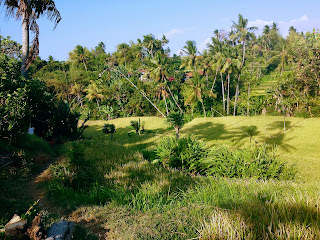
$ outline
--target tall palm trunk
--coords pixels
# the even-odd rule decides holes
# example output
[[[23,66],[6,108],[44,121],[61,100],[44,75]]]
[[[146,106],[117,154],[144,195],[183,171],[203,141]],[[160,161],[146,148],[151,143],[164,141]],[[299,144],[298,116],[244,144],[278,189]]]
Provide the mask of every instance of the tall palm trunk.
[[[213,89],[216,81],[217,73],[217,69],[216,72],[214,80],[210,91],[213,93]]]
[[[163,93],[163,97],[165,104],[167,116],[169,115],[167,103],[165,95]]]
[[[124,62],[126,68],[126,61],[125,50],[124,52]]]
[[[250,106],[250,100],[249,102],[250,98],[251,85],[249,80],[248,86],[248,90],[247,103],[247,116],[249,116]]]
[[[86,73],[87,71],[87,67],[85,63],[85,60],[84,59],[82,60],[85,68]]]
[[[97,98],[96,101],[98,106],[99,112],[100,110],[100,106]]]
[[[183,112],[183,111],[177,102],[173,95],[169,86],[167,86],[168,89],[170,94],[174,101],[176,105],[179,109],[182,114]]]
[[[24,13],[22,21],[22,56],[21,71],[21,75],[26,78],[27,78],[27,68],[26,63],[29,53],[29,19]]]
[[[222,89],[223,103],[223,113],[225,113],[225,97],[224,88],[224,84],[223,80],[222,73],[220,73],[221,79]]]
[[[243,56],[241,68],[241,70],[244,65],[245,61],[245,48],[246,42],[244,38],[243,43]]]
[[[205,107],[202,99],[201,102],[203,109],[204,117],[206,117],[206,114]]]
[[[240,71],[237,84],[236,89],[235,97],[234,110],[233,114],[234,116],[236,115],[237,99],[237,98],[239,94],[240,89],[239,88],[240,80],[241,72],[245,62],[245,48],[246,42],[244,38],[243,43],[243,56],[242,63],[240,69]]]
[[[238,77],[238,80],[236,88],[235,99],[234,107],[234,111],[233,115],[235,116],[236,114],[237,100],[237,99],[239,95],[239,88],[240,80],[241,72]]]
[[[227,114],[228,116],[230,112],[229,109],[230,111],[229,107],[230,95],[230,74],[228,71],[227,78],[228,83],[227,90]]]
[[[206,75],[207,87],[209,86],[208,73],[206,70]]]

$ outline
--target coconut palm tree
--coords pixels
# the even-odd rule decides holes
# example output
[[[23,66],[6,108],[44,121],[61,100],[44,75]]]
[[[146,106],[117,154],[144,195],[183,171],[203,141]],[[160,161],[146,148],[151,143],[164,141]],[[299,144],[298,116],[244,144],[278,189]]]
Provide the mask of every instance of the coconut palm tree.
[[[83,86],[80,84],[76,83],[72,85],[71,84],[69,91],[69,93],[77,98],[78,104],[80,104],[81,108],[83,108],[82,97],[81,99],[81,94],[83,91]]]
[[[39,53],[39,27],[37,23],[37,19],[41,16],[45,14],[47,18],[55,23],[54,28],[56,28],[57,24],[61,21],[61,17],[60,13],[56,7],[53,0],[0,0],[0,6],[3,2],[5,7],[7,17],[14,17],[18,20],[22,20],[22,53],[21,74],[27,79],[27,70],[32,62]],[[29,31],[35,34],[35,35],[31,49],[29,50]]]
[[[166,54],[163,53],[163,51],[157,51],[153,60],[152,58],[150,61],[151,68],[150,71],[150,75],[155,79],[160,82],[163,83],[162,86],[168,89],[169,92],[176,105],[181,112],[182,113],[183,112],[181,108],[174,97],[169,86],[167,81],[169,73],[168,72],[169,64],[169,60]],[[165,101],[165,94],[163,97]],[[162,92],[164,92],[163,89]]]
[[[237,23],[233,21],[233,23],[232,27],[235,31],[235,32],[231,38],[238,39],[238,41],[242,43],[243,48],[242,63],[242,68],[245,62],[245,56],[246,44],[250,39],[254,38],[254,34],[252,32],[253,30],[257,30],[258,28],[254,26],[252,27],[248,27],[248,19],[244,19],[242,15],[240,14],[239,13],[238,19],[238,23]]]
[[[186,65],[190,67],[194,67],[194,71],[196,72],[197,71],[196,66],[196,62],[198,51],[196,46],[196,42],[194,41],[189,41],[191,40],[187,41],[185,46],[183,47],[182,51],[188,55],[187,58],[187,60],[184,65]]]
[[[228,84],[227,91],[227,113],[229,116],[230,103],[229,105],[230,99],[230,75],[232,72],[236,72],[239,73],[241,68],[241,64],[240,60],[235,58],[233,59],[229,57],[228,57],[225,62],[221,70],[222,73],[226,73],[227,75],[227,80]],[[238,81],[239,83],[239,80]]]
[[[89,50],[87,48],[80,45],[77,45],[73,51],[69,53],[69,59],[74,63],[82,63],[84,65],[85,71],[88,71],[87,67],[88,59]]]
[[[125,43],[122,43],[117,46],[117,50],[122,54],[123,54],[124,58],[124,64],[126,68],[126,52],[128,51],[129,47],[129,45]]]
[[[242,15],[240,14],[239,13],[238,23],[237,23],[233,21],[233,23],[232,28],[233,28],[235,32],[232,37],[232,38],[236,39],[240,42],[241,42],[243,46],[242,61],[239,73],[239,75],[236,90],[235,100],[234,107],[234,116],[236,112],[237,101],[237,98],[239,94],[239,90],[240,80],[241,71],[245,63],[245,56],[246,44],[250,39],[254,38],[254,34],[252,32],[253,30],[257,30],[258,28],[254,26],[255,27],[248,27],[248,19],[244,19]]]
[[[96,100],[96,102],[98,106],[99,112],[100,110],[100,108],[99,99],[100,101],[104,99],[104,95],[102,94],[103,90],[98,86],[96,82],[92,81],[91,80],[91,84],[85,89],[83,90],[87,93],[86,98],[90,101]]]
[[[204,117],[206,117],[206,112],[205,107],[203,101],[203,95],[205,91],[205,88],[202,77],[197,73],[195,71],[195,73],[192,78],[189,79],[187,84],[183,86],[183,94],[185,98],[185,105],[193,105],[197,103],[198,100],[201,103],[203,110]]]

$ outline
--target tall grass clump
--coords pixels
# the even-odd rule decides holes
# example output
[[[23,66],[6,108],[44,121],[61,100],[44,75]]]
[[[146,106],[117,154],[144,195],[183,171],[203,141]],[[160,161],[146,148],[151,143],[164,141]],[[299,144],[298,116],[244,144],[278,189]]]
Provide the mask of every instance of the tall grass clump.
[[[255,146],[245,149],[237,149],[232,151],[223,146],[218,146],[211,147],[206,157],[200,160],[198,166],[199,173],[210,176],[234,178],[241,178],[270,179],[279,179],[290,180],[294,178],[295,174],[295,169],[293,166],[289,166],[276,157],[276,148],[269,149],[267,145]]]
[[[169,167],[181,169],[188,171],[196,170],[198,162],[203,158],[207,156],[207,152],[203,143],[190,136],[184,138],[179,138],[179,139],[171,137],[164,137],[156,147],[156,151],[157,161],[160,161],[164,166]]]
[[[226,147],[217,145],[208,150],[204,148],[204,144],[190,136],[184,138],[176,139],[172,137],[167,137],[161,140],[156,149],[157,161],[162,163],[163,165],[184,170],[188,172],[209,176],[235,178],[277,179],[293,179],[295,175],[295,169],[291,166],[287,166],[287,164],[276,158],[275,149],[269,150],[268,145],[255,146],[245,149],[230,150]]]

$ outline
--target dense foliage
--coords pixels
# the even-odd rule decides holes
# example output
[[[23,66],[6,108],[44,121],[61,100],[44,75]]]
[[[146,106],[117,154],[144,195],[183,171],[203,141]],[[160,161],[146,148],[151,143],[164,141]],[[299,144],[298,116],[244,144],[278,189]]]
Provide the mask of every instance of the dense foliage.
[[[294,168],[288,166],[276,158],[275,151],[269,151],[265,145],[261,146],[255,146],[247,149],[231,150],[222,146],[214,146],[208,150],[206,150],[203,143],[189,136],[186,138],[175,139],[171,137],[167,137],[161,140],[156,149],[157,161],[162,163],[163,165],[184,170],[191,173],[196,173],[209,176],[235,178],[277,179],[293,179],[295,172]]]
[[[152,34],[146,35],[134,42],[119,44],[115,53],[106,53],[104,43],[99,43],[95,48],[90,50],[83,46],[78,45],[70,52],[68,62],[55,61],[52,56],[47,60],[36,59],[30,67],[29,75],[42,79],[53,91],[58,98],[68,103],[71,109],[80,111],[83,116],[90,114],[91,118],[106,120],[119,117],[168,114],[172,112],[183,112],[197,116],[213,116],[230,115],[281,114],[301,116],[319,116],[319,104],[319,32],[298,33],[294,28],[290,28],[289,35],[285,38],[280,35],[277,23],[264,27],[262,35],[258,36],[254,34],[255,28],[250,28],[246,19],[239,15],[239,20],[233,24],[230,33],[224,30],[214,31],[211,41],[203,52],[199,53],[196,43],[188,40],[182,50],[182,55],[176,55],[170,56],[170,49],[166,48],[168,41],[165,36],[161,39],[156,39]],[[10,39],[4,39],[1,51],[8,56],[14,56],[19,60],[19,46]],[[151,101],[158,109],[152,106]],[[7,50],[12,46],[12,51]]]
[[[60,138],[70,138],[77,137],[78,132],[77,129],[79,115],[69,108],[69,104],[62,99],[58,97],[54,89],[50,88],[45,82],[35,78],[26,80],[20,76],[20,65],[19,54],[8,51],[6,45],[0,55],[0,139],[7,139],[10,141],[15,141],[24,136],[29,127],[34,127],[36,135],[47,138],[49,137]]]

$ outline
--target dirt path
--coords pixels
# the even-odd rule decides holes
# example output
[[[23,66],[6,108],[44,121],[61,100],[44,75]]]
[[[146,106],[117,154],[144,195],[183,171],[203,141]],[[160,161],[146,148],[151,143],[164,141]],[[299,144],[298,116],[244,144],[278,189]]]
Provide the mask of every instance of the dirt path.
[[[28,183],[27,185],[27,189],[33,201],[39,201],[37,205],[42,210],[46,210],[52,213],[53,212],[57,213],[61,211],[55,208],[47,201],[45,197],[45,193],[44,189],[40,187],[40,183],[45,181],[49,179],[49,169],[50,165],[54,164],[58,159],[56,158],[52,158],[47,160],[43,165],[40,170],[40,173],[36,174]]]

